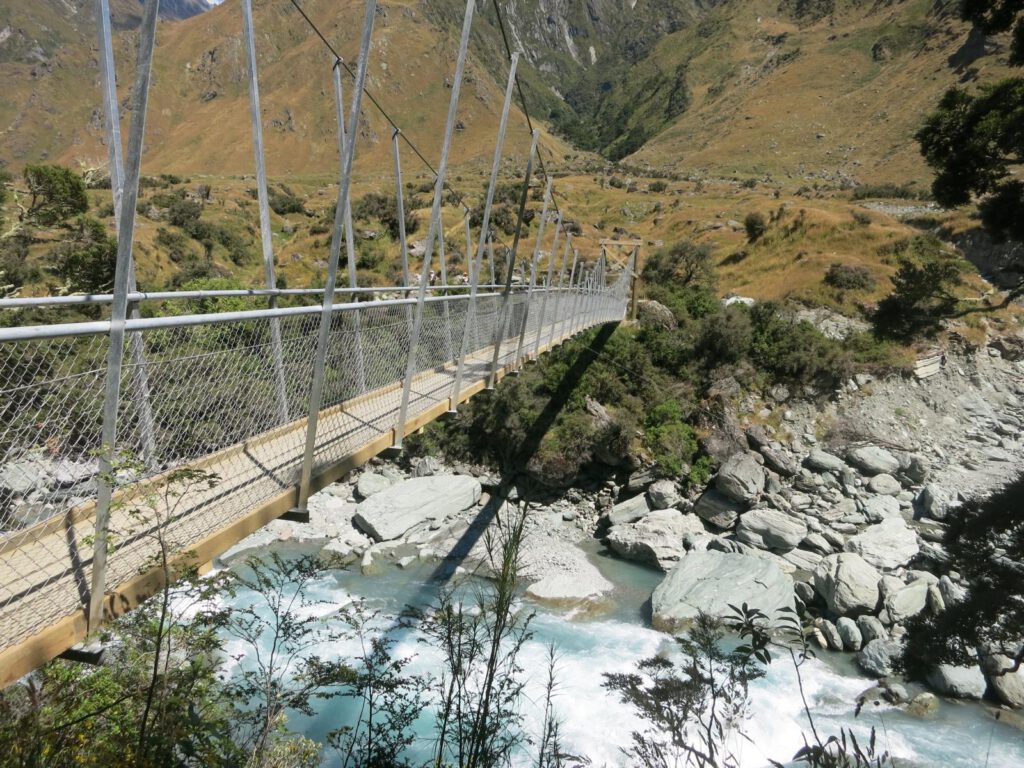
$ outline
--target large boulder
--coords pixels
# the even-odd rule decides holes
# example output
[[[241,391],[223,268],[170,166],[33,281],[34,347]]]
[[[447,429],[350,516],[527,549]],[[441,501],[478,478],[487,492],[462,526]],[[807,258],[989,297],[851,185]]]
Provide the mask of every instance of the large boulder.
[[[871,476],[884,473],[889,474],[896,474],[900,469],[900,462],[895,456],[885,449],[872,445],[868,445],[851,450],[847,456],[849,463],[861,470],[865,474]]]
[[[686,553],[684,539],[688,536],[704,535],[705,531],[700,519],[695,514],[683,514],[673,508],[651,512],[636,523],[613,526],[608,533],[608,543],[612,550],[623,557],[670,571]]]
[[[1020,670],[1012,671],[1014,664],[1010,657],[1002,654],[996,654],[986,653],[981,656],[981,665],[986,677],[992,695],[1003,704],[1016,709],[1024,708],[1024,672]]]
[[[5,491],[14,496],[26,496],[34,491],[46,488],[51,477],[48,462],[31,458],[27,458],[10,462],[0,467],[0,491]]]
[[[902,486],[898,480],[891,475],[885,473],[881,473],[872,477],[868,483],[868,490],[872,493],[888,496],[897,496],[902,490]]]
[[[678,327],[678,323],[673,312],[666,306],[656,301],[650,300],[640,300],[637,304],[637,319],[641,327],[647,328],[652,327],[671,331]]]
[[[893,674],[895,661],[902,652],[902,646],[897,642],[890,639],[873,639],[866,644],[858,654],[857,659],[858,665],[867,673],[876,677],[887,677]]]
[[[356,527],[377,541],[388,541],[399,538],[410,529],[426,520],[439,520],[451,514],[468,509],[479,501],[482,491],[480,483],[473,477],[462,475],[436,475],[402,481],[375,494],[358,505],[353,521]]]
[[[841,553],[827,556],[819,563],[813,574],[813,582],[816,591],[825,601],[832,613],[838,616],[873,612],[879,600],[879,587],[880,575],[878,571],[858,555],[850,553]]]
[[[741,515],[736,530],[736,538],[743,542],[759,548],[786,551],[792,550],[807,536],[808,530],[806,525],[803,521],[778,510],[765,508],[752,510]]]
[[[735,524],[744,506],[714,489],[710,488],[700,496],[695,505],[694,511],[699,517],[720,529],[729,529]]]
[[[662,479],[653,483],[647,490],[647,497],[649,504],[652,509],[659,510],[669,509],[674,507],[682,500],[675,485],[671,480],[666,479]]]
[[[846,466],[845,462],[839,457],[820,449],[814,448],[803,462],[804,466],[816,472],[841,472]]]
[[[640,494],[615,505],[608,514],[608,519],[609,525],[614,526],[632,523],[639,520],[650,512],[650,507],[644,494]]]
[[[781,450],[776,450],[769,447],[761,447],[760,452],[767,467],[784,477],[791,477],[797,474],[799,468],[789,454]]]
[[[845,650],[857,652],[863,647],[863,636],[855,621],[848,617],[841,617],[836,621],[836,626],[843,643]]]
[[[928,583],[923,579],[919,579],[887,595],[884,600],[884,607],[892,623],[901,623],[921,613],[926,607],[928,596]]]
[[[899,501],[892,496],[886,495],[870,496],[862,500],[862,505],[863,513],[869,522],[874,523],[879,523],[886,519],[891,518],[900,517],[901,514]]]
[[[773,625],[786,613],[782,609],[795,610],[793,580],[773,562],[749,555],[714,551],[695,552],[687,554],[654,591],[652,598],[653,624],[655,628],[674,633],[686,629],[701,612],[724,619],[733,615],[730,605],[740,606],[744,603],[763,612]]]
[[[859,554],[864,560],[878,568],[893,569],[908,564],[920,551],[917,536],[901,517],[886,518],[881,523],[871,526],[861,533],[847,540],[845,546],[847,551]]]
[[[926,679],[929,685],[939,693],[953,698],[972,699],[981,699],[986,689],[986,680],[980,669],[976,666],[965,667],[946,664],[940,664],[928,674]]]
[[[716,487],[718,491],[737,502],[746,503],[752,502],[763,492],[765,484],[765,474],[761,465],[748,453],[733,454],[721,467],[716,480]]]
[[[956,505],[953,493],[934,483],[930,483],[923,488],[915,501],[921,513],[935,520],[945,520],[951,510]]]

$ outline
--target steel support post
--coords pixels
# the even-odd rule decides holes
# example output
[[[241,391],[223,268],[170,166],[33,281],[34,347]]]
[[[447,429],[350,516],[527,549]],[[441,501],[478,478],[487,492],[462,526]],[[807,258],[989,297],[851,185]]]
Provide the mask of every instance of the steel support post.
[[[392,133],[392,142],[394,167],[396,187],[396,209],[398,222],[400,251],[404,289],[403,298],[409,298],[410,292],[410,274],[407,236],[405,220],[404,193],[402,179],[399,142],[400,131],[396,128]],[[413,320],[412,308],[406,307],[406,315],[407,325],[410,341],[410,354],[414,351],[411,340]]]
[[[490,232],[487,232],[488,253],[490,272],[490,283],[492,286],[496,284],[496,277],[495,258],[493,237],[491,236]]]
[[[366,11],[362,33],[353,97],[348,122],[348,139],[345,148],[335,212],[327,278],[323,299],[316,353],[313,363],[305,446],[299,481],[298,503],[294,511],[299,516],[306,512],[312,474],[318,422],[323,396],[326,359],[332,321],[333,303],[347,203],[349,195],[356,134],[365,82],[377,4],[376,0],[366,0]]]
[[[125,334],[139,178],[158,12],[160,0],[147,0],[139,30],[139,46],[132,102],[134,106],[131,119],[127,160],[123,179],[110,331],[110,336],[104,393],[95,525],[95,540],[92,567],[88,624],[90,631],[96,630],[102,621],[105,592],[110,510],[113,491],[115,450],[121,379],[124,358]]]
[[[246,51],[250,100],[250,110],[256,171],[257,195],[259,210],[262,253],[264,265],[264,275],[266,287],[271,290],[276,289],[275,264],[268,196],[258,77],[256,49],[251,0],[242,0],[243,29]],[[282,425],[289,420],[288,397],[284,370],[280,321],[275,318],[270,320],[271,346],[279,420]],[[276,296],[269,296],[269,308],[274,309],[277,305]]]
[[[630,281],[630,305],[629,316],[634,322],[637,318],[638,304],[638,283],[636,271],[636,266],[638,254],[638,247],[634,246],[630,261],[630,268],[628,277]]]
[[[550,298],[553,290],[554,267],[557,256],[558,242],[560,238],[562,222],[562,215],[559,211],[556,223],[552,246],[549,256],[547,273],[540,311],[540,315],[534,348],[534,358],[539,357],[543,332],[547,322],[553,329],[553,319],[548,323],[547,312]]]
[[[417,349],[421,335],[429,272],[435,240],[438,235],[441,208],[443,203],[445,180],[453,134],[455,129],[459,97],[463,78],[475,5],[473,0],[467,0],[463,26],[441,152],[435,178],[433,200],[418,291],[407,362],[398,417],[394,432],[393,449],[401,449],[411,393],[412,382],[417,372]]]
[[[121,206],[123,191],[123,165],[119,105],[116,87],[116,70],[113,57],[109,0],[98,0],[97,15],[97,25],[99,41],[99,53],[111,186],[114,207],[115,229],[120,232]],[[132,367],[133,397],[138,417],[142,460],[148,467],[156,464],[155,422],[152,411],[149,383],[144,350],[144,341],[141,334],[131,334],[128,338]],[[137,281],[133,259],[129,266],[129,293],[137,293]],[[128,318],[139,319],[138,302],[131,301],[128,308]]]
[[[522,234],[525,212],[537,149],[539,137],[539,131],[534,128],[520,201],[516,227],[512,246],[507,260],[504,291],[502,295],[498,323],[493,341],[494,347],[487,387],[492,390],[495,386],[501,349],[505,336],[505,328],[510,321],[510,302],[513,276],[515,269],[515,264],[518,247]]]
[[[547,181],[535,245],[531,261],[530,278],[513,366],[518,370],[522,364],[522,354],[536,282],[539,260],[545,227],[547,221],[548,209],[550,204],[553,179],[549,176]]]
[[[563,262],[563,271],[570,251],[573,257],[568,283],[563,299],[563,305],[559,308],[563,316],[559,328],[559,337],[563,340],[573,335],[571,321],[575,308],[574,304],[575,298],[574,285],[577,274],[577,251],[572,246],[572,236],[570,232],[567,236],[566,251],[566,258]]]
[[[447,286],[448,282],[447,275],[445,234],[442,214],[439,210],[438,219],[438,249],[440,269],[441,295],[448,295]],[[444,326],[445,361],[450,361],[454,359],[451,331],[451,321],[450,310],[448,302],[444,302],[442,307]]]
[[[336,117],[338,128],[339,160],[342,174],[348,138],[345,123],[343,90],[340,59],[334,63],[333,71]],[[358,280],[355,250],[355,235],[353,225],[351,207],[351,193],[346,196],[343,223],[349,288],[354,291],[358,286]],[[360,393],[365,394],[367,390],[364,355],[361,337],[361,312],[357,309],[352,312],[354,336],[356,375]],[[358,303],[358,295],[353,293],[350,300]]]
[[[490,179],[484,206],[480,237],[478,241],[476,258],[471,262],[471,284],[469,305],[450,403],[450,409],[455,410],[458,405],[469,342],[470,334],[475,332],[477,289],[480,273],[483,263],[483,255],[486,242],[490,256],[492,286],[494,282],[494,264],[493,241],[490,235],[490,220],[502,156],[510,108],[515,85],[519,54],[515,52],[512,57],[508,79],[498,131]]]
[[[559,341],[561,337],[562,318],[564,313],[566,295],[564,292],[564,282],[569,252],[571,251],[572,233],[566,232],[566,243],[562,254],[558,280],[558,284],[556,296],[556,305],[551,324],[551,331],[549,339],[549,345],[555,343],[556,333],[556,328],[559,333]]]

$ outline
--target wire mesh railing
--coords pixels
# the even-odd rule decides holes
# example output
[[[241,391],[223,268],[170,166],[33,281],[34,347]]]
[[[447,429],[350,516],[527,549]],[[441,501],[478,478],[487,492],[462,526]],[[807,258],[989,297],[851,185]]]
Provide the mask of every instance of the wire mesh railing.
[[[138,509],[172,516],[165,533],[181,553],[296,485],[303,456],[308,401],[321,308],[312,307],[128,320],[125,344],[140,342],[145,350],[143,377],[127,357],[122,368],[115,456],[107,584],[114,587],[142,571],[155,553]],[[109,337],[100,322],[0,329],[0,651],[82,608],[90,585],[104,386]],[[402,299],[335,305],[324,369],[324,396],[314,452],[314,474],[394,432],[409,355],[415,362],[407,419],[411,421],[433,409],[457,404],[461,394],[452,391],[464,334],[468,337],[462,382],[464,391],[488,379],[494,338],[499,337],[499,368],[515,366],[521,333],[529,350],[542,350],[584,328],[624,317],[626,279],[604,288],[582,283],[572,287],[513,291],[504,312],[500,293],[430,295],[424,302],[422,327],[416,346],[411,348],[406,310],[415,301]],[[185,467],[217,474],[216,486],[194,488],[169,502],[151,497],[171,472]],[[278,322],[287,406],[279,408],[270,330]],[[537,308],[546,295],[548,310],[543,316]],[[139,417],[142,402],[152,422]]]

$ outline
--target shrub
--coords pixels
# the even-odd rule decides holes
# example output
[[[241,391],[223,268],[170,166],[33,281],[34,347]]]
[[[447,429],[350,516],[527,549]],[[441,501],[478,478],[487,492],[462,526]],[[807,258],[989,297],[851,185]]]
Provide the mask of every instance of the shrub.
[[[852,200],[861,200],[874,198],[920,200],[926,200],[930,198],[926,192],[918,191],[907,185],[899,185],[891,183],[872,185],[862,185],[856,188],[852,195]]]
[[[28,213],[43,224],[53,224],[63,221],[76,214],[86,213],[89,206],[85,185],[82,179],[66,167],[55,165],[28,165],[24,171],[24,178],[32,197]]]
[[[823,282],[832,287],[843,290],[869,290],[875,287],[876,282],[870,271],[866,267],[854,265],[847,265],[839,263],[833,263],[826,272]]]
[[[41,277],[38,267],[28,262],[28,239],[24,237],[7,237],[0,240],[0,296],[7,286],[20,287],[25,284],[38,281]]]
[[[184,229],[187,231],[194,227],[195,223],[199,221],[203,210],[201,204],[195,202],[182,199],[175,199],[168,207],[167,219],[170,224]]]
[[[295,213],[305,213],[303,202],[297,197],[286,191],[270,189],[268,192],[268,202],[271,209],[279,215],[283,215]]]
[[[934,333],[939,327],[941,318],[953,312],[958,301],[952,290],[962,283],[962,263],[957,255],[946,250],[941,242],[933,236],[920,236],[892,245],[899,268],[893,278],[893,292],[881,302],[875,316],[876,329],[885,335],[893,335],[908,338],[917,335]]]
[[[710,246],[689,241],[682,241],[667,248],[657,251],[648,259],[642,271],[642,279],[649,284],[670,285],[674,288],[713,284],[715,278]]]
[[[393,239],[399,239],[400,231],[396,200],[393,196],[389,196],[378,193],[368,193],[353,204],[352,211],[353,219],[364,221],[378,220],[389,233]],[[405,217],[405,227],[407,235],[417,231],[419,223],[418,218],[411,211],[411,206],[406,206]]]
[[[744,224],[748,240],[751,243],[755,242],[763,236],[767,230],[767,224],[763,215],[758,212],[751,212],[745,217]]]
[[[619,189],[623,189],[626,187],[626,183],[621,179],[615,176],[613,176],[608,179],[608,185],[614,188]]]
[[[660,180],[652,182],[648,185],[648,191],[652,193],[662,193],[666,191],[668,187],[667,183],[663,181]]]

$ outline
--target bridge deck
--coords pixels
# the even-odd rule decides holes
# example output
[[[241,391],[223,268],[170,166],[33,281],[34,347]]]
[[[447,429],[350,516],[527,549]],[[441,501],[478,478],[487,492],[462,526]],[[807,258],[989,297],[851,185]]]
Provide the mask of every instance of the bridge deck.
[[[111,553],[108,563],[107,618],[126,612],[160,586],[161,570],[153,568],[160,550],[156,532],[160,530],[170,550],[202,566],[250,533],[291,508],[297,502],[297,460],[305,445],[305,418],[251,438],[188,465],[219,476],[218,483],[187,486],[175,497],[159,482],[166,474],[119,490],[111,512]],[[0,540],[0,688],[84,639],[87,633],[85,610],[91,576],[93,510],[89,503],[39,525],[33,537],[18,536],[19,542]],[[321,412],[317,444],[318,465],[311,490],[318,490],[392,445],[402,390],[399,381]],[[414,380],[405,432],[410,433],[449,410],[455,372],[453,363],[421,374]],[[459,403],[485,388],[494,345],[467,356]],[[524,350],[532,350],[539,333],[543,352],[568,337],[554,334],[550,324],[528,332]],[[518,339],[507,339],[501,347],[499,378],[509,372]]]

